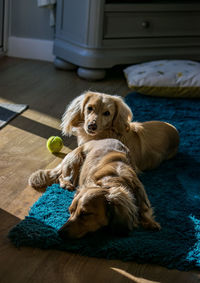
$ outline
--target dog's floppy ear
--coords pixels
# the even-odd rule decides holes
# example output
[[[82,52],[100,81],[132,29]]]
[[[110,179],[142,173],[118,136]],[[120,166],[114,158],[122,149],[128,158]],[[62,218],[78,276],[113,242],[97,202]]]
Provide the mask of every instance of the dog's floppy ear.
[[[138,209],[136,205],[135,206],[135,201],[132,195],[132,194],[122,187],[115,187],[117,188],[113,188],[109,189],[109,193],[106,195],[107,203],[108,203],[107,210],[108,208],[109,225],[111,232],[119,234],[126,234],[133,229],[133,228],[138,226]]]
[[[117,96],[113,96],[113,98],[115,102],[116,108],[116,112],[113,121],[113,127],[117,132],[121,133],[125,131],[129,131],[130,127],[130,123],[132,119],[132,115],[133,117],[131,110],[128,106],[129,105],[125,104],[122,98]]]
[[[81,111],[81,106],[85,96],[85,94],[82,94],[73,100],[66,108],[65,112],[62,117],[62,121],[61,125],[62,133],[65,135],[69,135],[69,136],[73,134],[73,128],[79,127],[78,126],[82,120],[83,119]]]
[[[73,100],[66,108],[65,112],[62,117],[62,120],[61,127],[63,135],[69,135],[69,136],[76,133],[76,128],[79,127],[80,124],[84,122],[84,107],[87,102],[92,94],[93,93],[87,92],[84,93]]]

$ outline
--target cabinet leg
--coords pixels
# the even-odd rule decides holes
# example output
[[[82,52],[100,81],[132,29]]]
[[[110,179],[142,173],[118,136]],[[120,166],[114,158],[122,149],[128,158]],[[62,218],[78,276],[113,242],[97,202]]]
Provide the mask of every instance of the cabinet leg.
[[[79,67],[77,71],[78,76],[84,79],[89,80],[100,80],[104,79],[104,78],[106,74],[106,70],[102,69],[91,69],[87,68]]]
[[[77,66],[60,58],[58,57],[56,57],[54,61],[54,66],[59,69],[66,70],[73,70],[77,69]]]

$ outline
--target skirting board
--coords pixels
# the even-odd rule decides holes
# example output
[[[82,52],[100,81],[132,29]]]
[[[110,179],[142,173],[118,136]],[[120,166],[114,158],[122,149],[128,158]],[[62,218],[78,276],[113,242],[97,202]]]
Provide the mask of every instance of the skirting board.
[[[49,40],[44,40],[28,38],[24,38],[11,36],[8,39],[8,48],[7,55],[11,57],[15,57],[29,59],[33,59],[47,61],[53,62],[54,61],[53,48],[53,41]]]

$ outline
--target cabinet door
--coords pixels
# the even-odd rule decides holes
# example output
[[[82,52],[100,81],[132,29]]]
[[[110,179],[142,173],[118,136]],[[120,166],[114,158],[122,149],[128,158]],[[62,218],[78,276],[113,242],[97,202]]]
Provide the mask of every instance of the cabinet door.
[[[4,11],[4,0],[0,0],[0,50],[2,49],[3,45],[3,23],[4,19],[3,15]]]

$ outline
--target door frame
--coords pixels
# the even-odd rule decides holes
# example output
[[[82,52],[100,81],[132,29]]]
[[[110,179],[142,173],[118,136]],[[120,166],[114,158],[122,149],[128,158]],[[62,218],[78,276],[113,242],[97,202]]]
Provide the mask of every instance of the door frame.
[[[11,10],[10,8],[11,6],[10,0],[4,0],[4,5],[3,9],[4,7],[3,14],[4,12],[3,21],[3,45],[0,49],[0,55],[4,55],[7,51],[8,47],[8,43],[9,29],[9,21],[10,17],[9,17]]]

